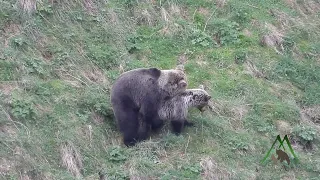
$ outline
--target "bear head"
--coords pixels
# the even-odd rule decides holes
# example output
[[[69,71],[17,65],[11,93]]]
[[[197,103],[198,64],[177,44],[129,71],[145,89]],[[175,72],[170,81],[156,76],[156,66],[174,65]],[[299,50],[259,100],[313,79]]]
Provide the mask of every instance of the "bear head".
[[[188,85],[187,80],[187,78],[182,65],[180,65],[175,68],[176,69],[165,70],[161,70],[161,74],[159,78],[159,85],[163,92],[164,91],[169,97],[173,97],[186,91]]]
[[[201,112],[205,111],[205,107],[208,106],[209,101],[211,98],[211,96],[205,91],[203,86],[201,85],[200,85],[199,89],[190,89],[189,94],[190,98],[189,100],[192,105],[193,106],[197,107]]]

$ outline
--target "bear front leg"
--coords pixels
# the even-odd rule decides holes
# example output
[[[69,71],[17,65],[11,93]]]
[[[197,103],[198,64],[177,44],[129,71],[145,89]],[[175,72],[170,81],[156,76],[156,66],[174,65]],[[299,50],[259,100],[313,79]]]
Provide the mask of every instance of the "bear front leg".
[[[151,124],[151,129],[154,131],[156,131],[163,127],[164,123],[164,121],[162,120],[157,116],[153,118]]]
[[[118,103],[114,108],[114,112],[118,125],[119,128],[122,133],[123,137],[123,141],[124,143],[127,147],[134,146],[138,141],[138,132],[139,126],[138,113],[135,109],[130,107],[130,104]]]
[[[172,129],[174,134],[179,135],[182,131],[184,125],[184,121],[178,120],[173,120],[172,122],[171,120]]]

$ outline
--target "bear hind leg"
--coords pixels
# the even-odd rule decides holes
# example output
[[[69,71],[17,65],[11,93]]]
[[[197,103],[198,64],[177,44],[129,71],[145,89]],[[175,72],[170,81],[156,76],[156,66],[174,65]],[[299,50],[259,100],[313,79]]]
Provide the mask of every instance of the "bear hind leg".
[[[154,102],[158,102],[157,101],[153,99],[149,99],[147,100],[146,100],[144,105],[141,109],[141,113],[143,122],[148,124],[151,125],[151,129],[153,130],[157,130],[161,128],[164,124],[163,119],[162,121],[158,115],[158,105]]]
[[[123,135],[123,141],[126,146],[134,146],[139,140],[139,136],[138,132],[139,128],[138,111],[136,111],[132,108],[128,108],[124,107],[125,108],[114,108],[118,110],[115,111],[116,120],[117,118],[119,128]]]

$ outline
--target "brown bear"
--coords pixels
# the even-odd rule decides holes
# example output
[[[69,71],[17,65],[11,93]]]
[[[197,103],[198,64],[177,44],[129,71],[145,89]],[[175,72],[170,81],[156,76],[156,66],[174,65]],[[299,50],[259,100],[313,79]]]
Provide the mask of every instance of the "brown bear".
[[[159,116],[161,120],[170,120],[173,130],[173,131],[176,135],[180,134],[183,128],[183,126],[191,126],[194,124],[187,120],[188,110],[190,108],[195,107],[199,109],[200,111],[204,111],[204,107],[208,105],[208,103],[211,98],[211,97],[203,88],[201,85],[199,89],[188,89],[184,92],[178,95],[169,100],[165,101],[161,104],[160,108],[158,111]]]
[[[164,101],[184,92],[187,87],[187,78],[181,66],[179,68],[167,70],[160,70],[156,68],[142,68],[131,70],[120,75],[120,76],[114,83],[111,90],[111,102],[115,117],[118,124],[119,128],[123,135],[123,141],[126,146],[132,146],[136,144],[136,142],[146,139],[150,126],[153,130],[158,128],[162,125],[162,121],[159,118],[158,113],[159,105]],[[137,131],[140,127],[138,116],[141,116],[144,125],[142,131]]]

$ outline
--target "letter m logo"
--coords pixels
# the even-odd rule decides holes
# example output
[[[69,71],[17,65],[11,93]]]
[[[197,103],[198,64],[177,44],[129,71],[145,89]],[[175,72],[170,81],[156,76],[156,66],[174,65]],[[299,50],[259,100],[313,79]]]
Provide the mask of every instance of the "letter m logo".
[[[286,151],[284,146],[283,143],[284,142],[286,142],[292,155],[293,155],[295,163],[296,162],[298,162],[298,159],[293,150],[290,142],[286,134],[283,140],[281,140],[280,135],[278,135],[275,140],[271,147],[264,158],[261,162],[262,164],[265,163],[266,159],[270,156],[271,150],[275,147],[275,143],[278,141],[280,144],[278,148],[279,150],[282,147],[284,151]]]

